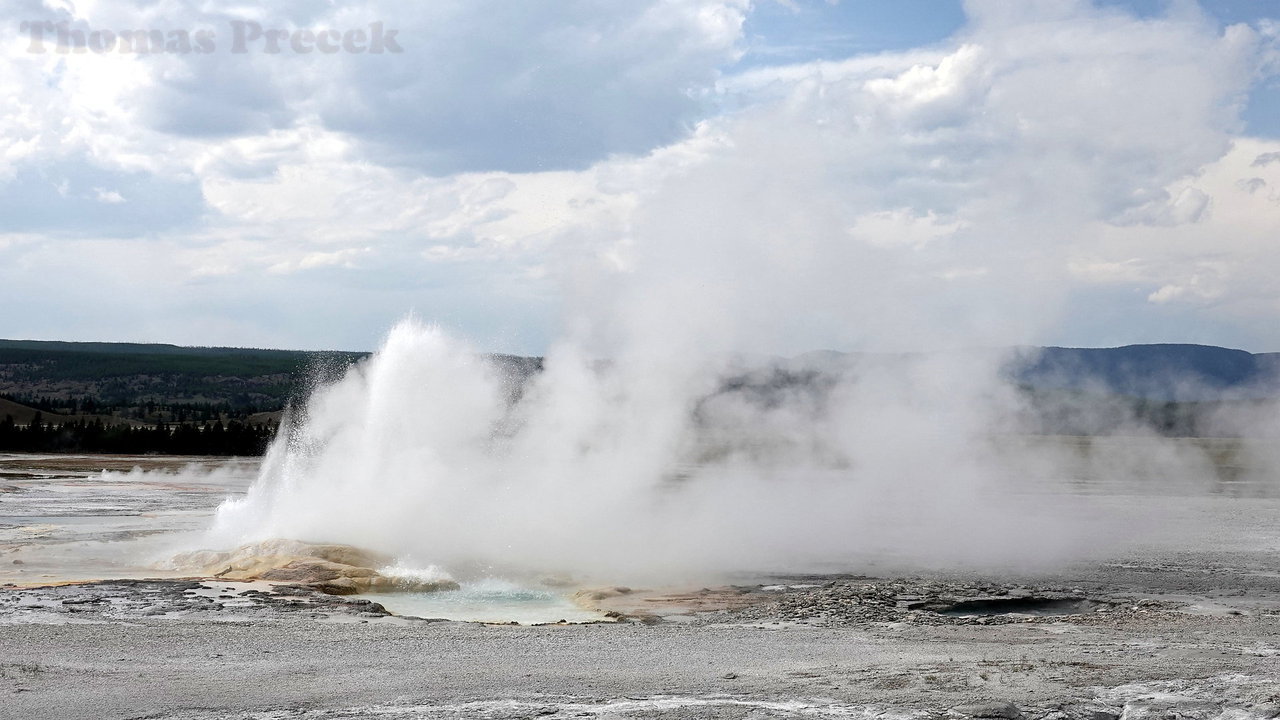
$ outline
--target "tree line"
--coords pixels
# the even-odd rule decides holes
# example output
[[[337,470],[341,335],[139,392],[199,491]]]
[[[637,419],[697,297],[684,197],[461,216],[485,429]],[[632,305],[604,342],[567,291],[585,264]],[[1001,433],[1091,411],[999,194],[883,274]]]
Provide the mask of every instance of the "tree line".
[[[142,428],[123,424],[107,425],[99,420],[77,420],[56,425],[44,422],[38,413],[32,422],[25,426],[17,425],[12,416],[6,415],[0,422],[0,452],[93,453],[246,456],[262,455],[274,436],[276,427],[270,425],[251,425],[234,421],[230,422],[159,424]]]
[[[154,400],[137,400],[129,402],[102,400],[91,396],[61,397],[0,393],[0,399],[5,399],[49,414],[74,415],[98,415],[122,417],[152,423],[162,422],[179,423],[193,422],[203,424],[219,420],[244,419],[253,414],[281,410],[281,405],[258,405],[248,401],[238,402],[158,402]]]

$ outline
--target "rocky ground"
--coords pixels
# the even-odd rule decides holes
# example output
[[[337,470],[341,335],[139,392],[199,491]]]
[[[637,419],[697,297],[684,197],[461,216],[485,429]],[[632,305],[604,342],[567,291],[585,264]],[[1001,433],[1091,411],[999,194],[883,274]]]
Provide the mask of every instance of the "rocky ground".
[[[358,596],[332,596],[307,588],[238,581],[115,581],[41,588],[0,588],[0,716],[19,718],[486,718],[579,717],[640,718],[907,717],[1073,720],[1245,720],[1280,716],[1280,576],[1263,571],[1265,557],[1227,567],[1202,558],[1199,577],[1175,562],[1102,566],[1051,577],[1008,578],[801,576],[683,592],[607,589],[587,594],[618,622],[582,625],[496,626],[397,617]]]
[[[128,622],[149,618],[249,622],[264,619],[304,618],[316,619],[383,618],[392,616],[381,604],[357,597],[339,597],[302,586],[191,580],[117,580],[28,588],[11,587],[0,593],[0,624],[70,624]]]
[[[865,570],[881,576],[797,575],[723,578],[705,588],[592,587],[577,597],[612,620],[596,624],[487,625],[398,616],[359,595],[324,594],[374,588],[382,561],[296,548],[219,553],[165,573],[204,579],[113,580],[50,585],[74,577],[136,577],[155,570],[140,563],[169,537],[202,524],[222,498],[242,492],[255,475],[252,467],[229,463],[193,472],[170,458],[115,460],[22,457],[0,467],[0,685],[0,719],[307,720],[326,718],[891,718],[1042,720],[1256,720],[1280,717],[1280,580],[1275,499],[1228,493],[1170,501],[1149,547],[1038,574],[954,569],[951,573]],[[1099,497],[1127,512],[1160,499],[1137,494]]]

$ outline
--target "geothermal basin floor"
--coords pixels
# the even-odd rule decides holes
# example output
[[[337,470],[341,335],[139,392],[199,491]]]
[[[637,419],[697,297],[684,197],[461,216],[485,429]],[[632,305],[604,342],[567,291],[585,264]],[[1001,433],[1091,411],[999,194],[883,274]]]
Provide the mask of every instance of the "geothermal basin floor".
[[[1268,718],[1280,716],[1280,577],[1258,571],[1266,557],[1225,568],[1221,558],[1204,558],[1202,580],[1188,593],[1186,557],[1180,563],[1091,567],[1086,577],[1037,578],[1035,584],[1006,578],[792,578],[753,587],[714,588],[683,593],[610,595],[601,601],[631,608],[616,623],[516,626],[408,619],[378,612],[359,597],[280,597],[210,581],[125,581],[0,591],[0,716],[16,718],[495,718],[574,717],[648,718],[930,717],[1063,718]]]
[[[359,596],[339,597],[263,583],[167,578],[43,584],[87,568],[85,557],[115,557],[112,543],[154,539],[145,528],[186,531],[221,498],[192,475],[127,474],[61,479],[13,471],[6,478],[6,502],[28,494],[37,504],[8,503],[0,563],[23,562],[6,568],[0,586],[0,718],[255,718],[773,718],[858,717],[1131,720],[1195,718],[1234,720],[1280,717],[1280,578],[1275,499],[1268,496],[1203,498],[1178,504],[1195,510],[1210,533],[1181,546],[1160,546],[1036,573],[866,571],[867,575],[818,574],[735,577],[704,588],[595,588],[580,596],[616,622],[585,624],[499,625],[400,617]],[[93,514],[96,486],[108,487],[114,515]],[[182,493],[181,513],[170,513],[155,493]],[[153,505],[154,524],[129,509],[138,501]],[[244,474],[231,473],[229,482],[244,486]]]

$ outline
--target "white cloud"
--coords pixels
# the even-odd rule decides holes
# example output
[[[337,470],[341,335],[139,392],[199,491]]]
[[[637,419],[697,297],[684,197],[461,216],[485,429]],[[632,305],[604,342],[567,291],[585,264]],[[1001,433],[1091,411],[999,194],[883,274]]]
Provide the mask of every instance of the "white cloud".
[[[944,222],[931,209],[922,216],[917,215],[909,208],[869,213],[858,218],[849,232],[854,238],[871,245],[886,247],[896,245],[905,245],[920,250],[935,241],[952,235],[963,227],[961,222]]]
[[[228,4],[77,4],[80,20],[99,27],[217,24],[238,17],[293,27],[352,26],[380,19],[401,28],[404,56],[29,56],[9,36],[0,60],[0,183],[0,210],[25,234],[47,232],[46,242],[5,245],[5,287],[23,293],[14,271],[79,273],[111,285],[98,266],[141,257],[170,290],[225,298],[233,287],[252,284],[263,305],[343,292],[347,323],[390,318],[421,302],[497,328],[497,317],[562,303],[606,327],[639,292],[657,309],[651,332],[661,332],[663,312],[703,331],[698,341],[739,344],[738,329],[773,338],[769,349],[856,346],[908,347],[931,342],[1020,342],[1052,337],[1058,317],[1121,287],[1135,290],[1119,321],[1137,325],[1152,305],[1231,325],[1256,342],[1280,345],[1280,336],[1258,323],[1280,303],[1266,267],[1277,267],[1280,147],[1237,137],[1240,98],[1270,69],[1277,36],[1239,26],[1220,31],[1193,11],[1142,21],[1077,2],[969,3],[974,22],[949,44],[918,50],[720,74],[737,55],[746,3],[740,0],[655,2],[612,6],[573,2],[535,12],[518,3],[310,4],[249,8]],[[335,323],[290,315],[292,337],[323,338]],[[551,325],[544,313],[530,343],[538,351]],[[269,315],[250,321],[262,337],[276,320]],[[156,327],[175,320],[157,305]]]
[[[606,5],[576,1],[538,8],[498,1],[453,0],[417,6],[415,13],[404,13],[402,4],[371,0],[358,6],[346,6],[321,21],[338,27],[393,18],[406,52],[394,62],[374,62],[367,56],[318,58],[305,70],[301,81],[316,88],[305,106],[327,126],[360,138],[381,162],[414,166],[433,174],[481,170],[535,171],[585,167],[613,153],[640,153],[676,140],[706,109],[698,99],[701,90],[715,81],[720,67],[736,59],[747,0],[680,0]]]
[[[1256,156],[1251,164],[1254,167],[1263,167],[1276,162],[1280,162],[1280,152],[1265,152]]]
[[[110,204],[117,204],[126,202],[126,199],[116,191],[99,188],[94,188],[95,198],[98,202]]]
[[[347,269],[354,269],[358,267],[359,256],[370,253],[371,248],[343,248],[345,249],[329,252],[314,252],[308,253],[295,263],[283,262],[271,266],[268,271],[274,273],[288,273],[303,270],[307,270],[325,267],[339,267]]]
[[[1274,282],[1273,269],[1280,266],[1280,194],[1268,189],[1280,186],[1280,165],[1255,163],[1257,157],[1280,151],[1280,142],[1237,138],[1228,153],[1171,184],[1164,194],[1168,197],[1194,196],[1196,205],[1211,203],[1213,210],[1192,223],[1131,225],[1101,224],[1076,243],[1074,270],[1081,281],[1106,285],[1127,285],[1141,290],[1149,303],[1180,306],[1210,322],[1236,324],[1250,329],[1267,348],[1278,341],[1264,320],[1280,309],[1280,285]]]
[[[1126,209],[1113,218],[1113,222],[1120,225],[1131,224],[1140,224],[1168,226],[1199,222],[1207,216],[1211,203],[1211,198],[1207,193],[1195,187],[1184,186],[1174,192],[1162,191],[1154,193],[1155,197],[1137,206]]]
[[[1148,296],[1148,300],[1154,303],[1165,303],[1174,301],[1187,296],[1193,296],[1199,299],[1210,300],[1220,297],[1224,291],[1211,280],[1206,282],[1202,276],[1197,274],[1191,276],[1186,284],[1178,285],[1164,285]]]

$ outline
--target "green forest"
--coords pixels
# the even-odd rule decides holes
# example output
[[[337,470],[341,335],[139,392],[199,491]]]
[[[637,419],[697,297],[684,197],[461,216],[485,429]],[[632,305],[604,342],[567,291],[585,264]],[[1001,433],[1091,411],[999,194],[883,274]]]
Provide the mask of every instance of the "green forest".
[[[263,453],[275,433],[285,406],[300,401],[313,386],[340,376],[353,364],[367,357],[368,353],[291,351],[118,343],[88,343],[0,340],[0,452],[37,452],[224,455],[257,455]]]
[[[255,455],[263,453],[280,425],[286,407],[299,404],[315,386],[340,377],[368,353],[295,351],[132,344],[0,340],[0,452],[137,453],[220,455]],[[1044,348],[1006,371],[1021,395],[1020,409],[1010,425],[1030,434],[1103,435],[1143,428],[1165,435],[1191,437],[1247,434],[1257,429],[1223,426],[1220,418],[1255,415],[1280,392],[1280,354],[1258,355],[1209,346],[1149,345],[1104,349]],[[827,352],[833,367],[800,371],[764,370],[725,380],[718,393],[741,393],[747,401],[768,405],[786,393],[824,394],[841,372],[856,370],[863,357]],[[488,355],[507,377],[512,402],[518,397],[528,379],[542,370],[542,358],[505,355]],[[1177,397],[1188,388],[1198,389],[1195,397]]]
[[[6,415],[0,422],[0,452],[82,453],[159,454],[233,456],[251,456],[264,454],[277,428],[274,424],[251,425],[232,420],[224,425],[220,420],[205,424],[185,423],[172,426],[163,423],[153,426],[109,425],[100,420],[77,420],[57,425],[46,423],[39,414],[33,422],[24,426],[17,425],[11,416]]]

